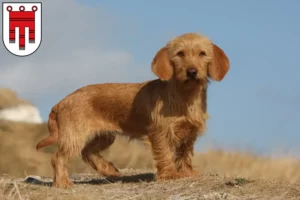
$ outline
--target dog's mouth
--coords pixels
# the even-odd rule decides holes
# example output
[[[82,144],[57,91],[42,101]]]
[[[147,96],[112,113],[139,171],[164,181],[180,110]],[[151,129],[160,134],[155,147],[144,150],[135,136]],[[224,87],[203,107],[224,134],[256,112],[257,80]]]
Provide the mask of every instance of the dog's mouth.
[[[200,84],[201,82],[202,81],[198,78],[196,77],[194,78],[187,78],[184,82],[184,83],[189,84]]]

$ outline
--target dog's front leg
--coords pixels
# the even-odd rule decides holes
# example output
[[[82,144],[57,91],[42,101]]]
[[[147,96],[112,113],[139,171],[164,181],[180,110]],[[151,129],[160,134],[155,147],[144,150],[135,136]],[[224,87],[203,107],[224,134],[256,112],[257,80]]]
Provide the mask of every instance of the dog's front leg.
[[[159,180],[166,180],[182,178],[184,176],[183,175],[177,172],[174,161],[174,148],[171,144],[167,139],[166,135],[159,132],[154,132],[156,133],[149,134],[149,139],[151,143],[153,156],[155,161],[156,161],[157,174],[156,179]]]
[[[175,162],[177,170],[180,173],[184,175],[182,176],[188,177],[195,176],[199,175],[199,172],[195,171],[192,166],[192,159],[194,151],[194,144],[196,140],[196,135],[195,133],[195,137],[192,137],[184,143],[181,144],[176,150],[176,155]]]

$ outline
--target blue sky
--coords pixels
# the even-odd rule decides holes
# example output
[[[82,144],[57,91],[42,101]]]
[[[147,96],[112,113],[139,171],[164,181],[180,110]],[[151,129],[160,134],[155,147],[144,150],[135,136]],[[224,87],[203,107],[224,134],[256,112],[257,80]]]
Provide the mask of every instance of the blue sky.
[[[198,32],[206,35],[225,51],[231,62],[231,68],[228,74],[222,82],[212,82],[209,87],[208,100],[208,110],[211,117],[208,123],[208,130],[205,136],[199,139],[196,146],[196,150],[202,150],[208,143],[213,142],[216,146],[228,149],[235,149],[250,150],[259,153],[269,153],[280,148],[296,154],[300,152],[299,142],[300,138],[299,126],[300,122],[300,67],[299,63],[300,31],[299,21],[300,17],[300,1],[296,0],[283,1],[279,0],[253,0],[249,1],[231,0],[224,1],[218,0],[205,1],[201,0],[190,0],[186,1],[172,0],[161,1],[155,0],[147,1],[137,0],[119,1],[97,0],[82,1],[80,6],[89,7],[100,7],[103,12],[108,13],[114,17],[103,19],[108,23],[113,22],[115,26],[111,28],[109,49],[127,50],[134,58],[134,64],[132,68],[128,68],[130,75],[119,81],[143,81],[146,77],[155,78],[150,72],[150,63],[157,50],[173,37],[186,32]],[[43,117],[46,121],[50,107],[67,93],[59,93],[49,98],[44,98],[34,101],[41,111]],[[112,78],[107,78],[106,81],[116,81]],[[106,77],[112,77],[108,73]],[[98,35],[101,37],[101,30]]]
[[[161,1],[155,0],[149,1],[132,0],[128,1],[91,1],[90,4],[98,3],[123,21],[131,21],[134,27],[123,27],[122,33],[126,34],[126,41],[116,39],[116,45],[127,49],[133,53],[138,62],[149,63],[157,50],[161,46],[171,37],[186,32],[201,32],[210,38],[226,52],[231,62],[231,69],[223,82],[212,82],[209,89],[208,100],[208,109],[211,116],[208,125],[208,130],[205,136],[197,143],[197,148],[201,149],[201,145],[209,141],[226,148],[234,149],[239,148],[246,150],[250,149],[256,152],[271,152],[279,148],[292,151],[296,153],[300,150],[299,142],[300,138],[299,126],[300,122],[300,65],[299,61],[300,29],[299,23],[300,17],[300,1],[292,0],[286,2],[281,0],[247,1],[232,0],[224,1],[217,0]]]
[[[283,148],[300,150],[299,142],[300,136],[299,126],[300,122],[300,64],[298,60],[300,43],[300,26],[298,26],[300,18],[300,1],[264,0],[241,1],[237,0],[219,1],[214,0],[208,1],[199,0],[179,1],[143,1],[133,0],[129,1],[98,1],[109,10],[124,20],[134,21],[135,27],[132,34],[124,26],[124,30],[129,36],[126,42],[119,41],[119,44],[133,52],[136,58],[142,62],[150,62],[153,55],[161,45],[165,43],[169,36],[173,36],[187,32],[199,32],[207,35],[226,52],[231,62],[231,69],[223,82],[212,82],[209,89],[208,104],[208,109],[211,116],[207,133],[205,139],[213,141],[222,146],[237,148],[249,148],[261,151],[272,151],[276,148]],[[199,145],[203,142],[199,141]]]

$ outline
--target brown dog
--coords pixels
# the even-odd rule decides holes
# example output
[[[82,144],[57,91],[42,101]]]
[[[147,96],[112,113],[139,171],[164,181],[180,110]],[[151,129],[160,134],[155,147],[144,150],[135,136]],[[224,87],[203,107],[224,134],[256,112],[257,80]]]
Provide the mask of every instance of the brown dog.
[[[54,172],[54,186],[61,187],[67,187],[73,185],[68,176],[67,168],[68,160],[72,157],[81,154],[83,160],[104,176],[119,176],[120,174],[113,164],[104,159],[99,153],[110,146],[114,141],[116,133],[139,139],[147,137],[151,143],[152,151],[156,163],[158,180],[174,179],[191,176],[197,174],[192,168],[191,158],[193,154],[193,147],[198,134],[202,134],[206,128],[206,94],[208,77],[216,81],[221,81],[229,69],[229,60],[223,51],[206,37],[193,33],[187,33],[173,39],[164,47],[157,52],[152,63],[152,70],[160,79],[139,83],[110,83],[90,85],[83,87],[68,95],[52,108],[48,122],[50,136],[41,141],[37,145],[37,149],[59,142],[59,148],[51,160]]]

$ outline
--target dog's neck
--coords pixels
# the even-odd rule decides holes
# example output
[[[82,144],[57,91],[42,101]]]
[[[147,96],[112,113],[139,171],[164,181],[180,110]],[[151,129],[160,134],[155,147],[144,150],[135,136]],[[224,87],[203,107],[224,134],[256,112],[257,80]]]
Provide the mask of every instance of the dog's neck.
[[[198,104],[202,109],[204,113],[207,111],[207,104],[206,100],[207,96],[207,90],[208,80],[202,80],[189,83],[179,83],[175,80],[172,80],[168,81],[168,90],[171,96],[175,96],[180,99],[183,103],[188,105],[191,104]]]
[[[184,97],[186,101],[187,100],[191,100],[194,98],[198,98],[201,94],[204,88],[206,89],[207,85],[207,80],[200,80],[187,82],[183,82],[179,83],[178,81],[174,80],[170,80],[168,84],[169,88],[169,91],[173,93],[176,93],[182,97]]]

